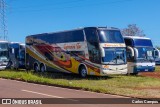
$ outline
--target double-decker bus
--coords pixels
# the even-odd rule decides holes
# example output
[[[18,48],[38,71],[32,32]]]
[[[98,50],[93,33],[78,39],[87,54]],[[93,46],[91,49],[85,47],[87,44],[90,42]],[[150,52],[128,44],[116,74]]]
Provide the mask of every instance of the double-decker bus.
[[[9,47],[9,42],[7,41],[0,41],[0,70],[6,69],[7,65],[8,65],[9,57],[9,49],[8,45]]]
[[[128,70],[128,74],[138,74],[140,72],[151,72],[155,70],[155,66],[154,53],[154,48],[152,44],[152,42],[150,38],[135,36],[124,36],[124,38],[127,48],[127,58]]]
[[[10,58],[9,63],[9,67],[12,69],[16,69],[23,68],[24,70],[25,66],[25,44],[20,43],[16,42],[11,42],[9,45],[9,60]]]
[[[82,77],[86,77],[86,75],[90,75],[103,76],[109,74],[125,74],[127,73],[126,50],[126,46],[124,42],[124,40],[119,29],[115,28],[101,27],[84,27],[86,28],[81,28],[68,31],[64,31],[52,33],[47,33],[32,35],[26,37],[26,69],[31,70],[29,69],[33,69],[37,72],[38,71],[42,72],[47,71],[59,71],[79,74]]]

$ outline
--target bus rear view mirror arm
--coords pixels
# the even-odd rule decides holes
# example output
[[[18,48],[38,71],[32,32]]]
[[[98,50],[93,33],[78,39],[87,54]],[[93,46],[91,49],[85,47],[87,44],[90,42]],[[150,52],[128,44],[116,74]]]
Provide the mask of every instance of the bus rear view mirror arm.
[[[155,47],[154,54],[154,58],[160,58],[160,53],[158,49],[156,48]]]
[[[138,50],[135,48],[134,47],[135,53],[136,58],[138,58]]]
[[[128,46],[127,45],[127,50],[128,48],[131,52],[131,56],[134,57],[134,51],[132,47]]]
[[[103,47],[100,47],[101,53],[101,57],[105,57],[105,52]]]

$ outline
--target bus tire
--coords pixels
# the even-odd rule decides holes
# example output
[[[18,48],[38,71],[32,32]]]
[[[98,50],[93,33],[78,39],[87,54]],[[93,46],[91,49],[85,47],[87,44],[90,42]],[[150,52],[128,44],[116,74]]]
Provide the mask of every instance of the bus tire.
[[[12,63],[12,61],[9,61],[7,67],[7,68],[11,69]]]
[[[39,72],[39,67],[37,63],[35,63],[34,66],[34,70],[35,72]]]
[[[10,68],[11,70],[15,70],[14,64],[11,60],[10,64]]]
[[[130,75],[131,75],[135,76],[139,74],[137,73],[131,73]]]
[[[46,65],[42,64],[40,66],[40,72],[45,72],[46,70],[45,66]]]
[[[83,65],[82,64],[79,68],[79,75],[83,78],[85,78],[87,75],[87,70],[85,66]]]

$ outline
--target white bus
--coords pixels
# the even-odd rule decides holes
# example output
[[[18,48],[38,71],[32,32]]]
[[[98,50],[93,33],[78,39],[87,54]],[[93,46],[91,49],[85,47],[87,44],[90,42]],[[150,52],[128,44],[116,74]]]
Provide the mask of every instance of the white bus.
[[[154,54],[154,50],[151,39],[150,38],[134,36],[124,36],[124,38],[127,48],[127,58],[128,70],[128,74],[138,74],[140,72],[151,72],[155,71],[155,65]]]
[[[84,27],[86,28],[81,28],[73,30],[68,31],[64,31],[52,33],[47,33],[32,35],[26,37],[26,69],[33,69],[36,71],[44,72],[45,71],[59,71],[73,73],[80,74],[81,77],[85,77],[86,75],[90,75],[103,76],[109,74],[125,74],[127,73],[126,50],[126,46],[124,42],[124,40],[119,29],[115,28],[99,27]]]
[[[8,41],[4,41],[0,40],[0,70],[3,70],[7,67],[9,59],[9,42]]]

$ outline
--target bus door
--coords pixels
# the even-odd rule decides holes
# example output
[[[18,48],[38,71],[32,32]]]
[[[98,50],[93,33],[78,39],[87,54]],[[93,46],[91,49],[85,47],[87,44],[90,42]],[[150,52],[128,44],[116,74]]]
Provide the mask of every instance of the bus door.
[[[97,64],[101,63],[100,52],[98,39],[97,32],[95,29],[85,29],[85,32],[87,43],[89,55],[89,60],[94,63],[99,63]]]

